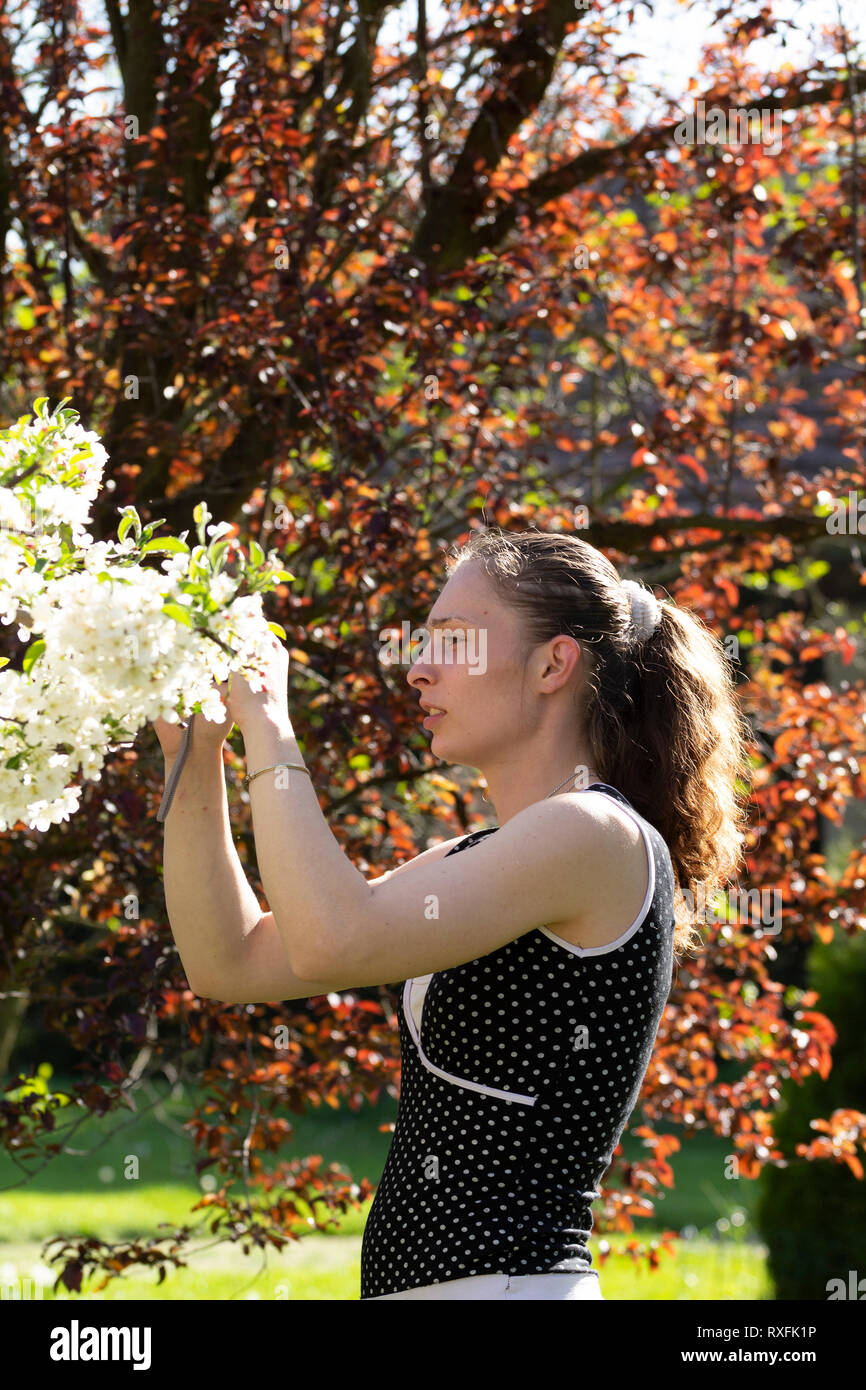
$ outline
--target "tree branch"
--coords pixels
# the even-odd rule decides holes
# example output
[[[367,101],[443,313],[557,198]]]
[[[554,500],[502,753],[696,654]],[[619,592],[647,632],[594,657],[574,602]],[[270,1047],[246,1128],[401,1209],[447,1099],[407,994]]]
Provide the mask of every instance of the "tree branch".
[[[416,239],[416,247],[430,247],[435,235],[440,240],[441,250],[435,254],[429,251],[434,268],[442,270],[457,268],[484,249],[490,249],[499,244],[521,216],[530,215],[549,202],[607,172],[613,167],[654,150],[662,149],[673,140],[674,133],[682,123],[681,119],[646,128],[618,144],[593,147],[534,178],[491,222],[471,231],[471,221],[480,212],[485,185],[479,187],[473,199],[467,200],[464,188],[452,178],[437,190],[435,223],[439,231],[421,223]],[[762,111],[799,109],[842,97],[845,93],[845,77],[834,76],[812,87],[805,87],[810,77],[804,73],[779,96],[763,95],[755,99]],[[716,106],[738,110],[742,105],[723,95],[710,93],[702,97],[707,107]],[[449,236],[443,229],[450,223],[453,228]]]
[[[429,210],[419,223],[413,243],[413,253],[437,269],[455,268],[466,261],[466,241],[488,195],[488,186],[481,177],[495,170],[505,153],[512,135],[543,98],[569,24],[581,15],[574,0],[549,0],[547,7],[522,11],[515,32],[499,47],[493,89],[478,111],[446,185],[433,185],[429,191]]]
[[[102,251],[87,240],[77,224],[75,209],[70,209],[69,223],[72,240],[78,253],[96,280],[104,288],[110,291],[115,281],[110,258]]]
[[[122,13],[120,9],[119,0],[105,0],[106,13],[108,18],[118,64],[122,70],[127,60],[127,38]]]

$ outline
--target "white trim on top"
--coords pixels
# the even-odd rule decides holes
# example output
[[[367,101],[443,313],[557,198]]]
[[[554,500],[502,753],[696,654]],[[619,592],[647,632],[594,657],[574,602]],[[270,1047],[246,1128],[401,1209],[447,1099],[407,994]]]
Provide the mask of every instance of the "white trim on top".
[[[402,1000],[403,1012],[422,1064],[432,1073],[444,1080],[459,1087],[490,1095],[498,1099],[517,1102],[526,1105],[534,1105],[539,1098],[535,1095],[525,1095],[488,1086],[458,1077],[439,1068],[427,1058],[421,1046],[420,1037],[420,1013],[416,1022],[412,1003],[419,1002],[422,1010],[427,988],[432,975],[408,978],[404,986]],[[421,987],[412,1000],[412,986],[417,983]]]
[[[648,864],[648,885],[643,903],[635,920],[621,935],[611,942],[595,947],[582,948],[552,932],[548,927],[544,926],[538,929],[549,938],[572,953],[580,957],[594,956],[609,953],[623,945],[634,935],[645,919],[654,895],[656,878],[655,871],[655,861],[652,844],[647,829],[642,820],[633,809],[599,788],[587,788],[583,791],[597,790],[611,800],[638,825],[643,838]]]

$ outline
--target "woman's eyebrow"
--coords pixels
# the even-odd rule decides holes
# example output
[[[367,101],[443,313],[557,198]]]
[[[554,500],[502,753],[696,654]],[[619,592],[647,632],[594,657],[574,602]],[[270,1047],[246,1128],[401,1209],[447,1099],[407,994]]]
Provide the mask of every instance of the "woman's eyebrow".
[[[433,619],[429,619],[428,622],[422,625],[430,628],[434,628],[452,622],[463,622],[475,625],[475,620],[459,615],[451,615],[453,616]]]

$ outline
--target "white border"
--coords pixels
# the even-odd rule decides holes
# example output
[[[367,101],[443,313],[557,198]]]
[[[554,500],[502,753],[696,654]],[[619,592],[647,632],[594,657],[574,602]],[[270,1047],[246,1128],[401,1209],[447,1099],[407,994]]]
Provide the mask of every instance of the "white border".
[[[648,832],[642,820],[632,808],[615,798],[608,792],[596,787],[583,789],[585,793],[594,790],[614,801],[620,810],[629,816],[638,826],[643,837],[648,863],[648,885],[643,904],[636,918],[626,931],[612,942],[596,947],[582,948],[558,936],[545,926],[538,929],[557,944],[580,957],[594,956],[609,953],[627,942],[644,922],[654,895],[656,879],[653,846]]]

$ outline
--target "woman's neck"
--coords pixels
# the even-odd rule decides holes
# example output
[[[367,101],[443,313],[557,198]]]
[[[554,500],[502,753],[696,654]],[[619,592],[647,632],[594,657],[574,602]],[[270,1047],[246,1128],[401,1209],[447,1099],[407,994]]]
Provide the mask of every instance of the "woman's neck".
[[[584,790],[603,779],[593,768],[581,763],[575,763],[569,775],[564,768],[558,775],[536,771],[519,781],[510,775],[506,785],[487,776],[487,801],[494,807],[497,823],[500,827],[522,810],[535,803],[553,797]]]

